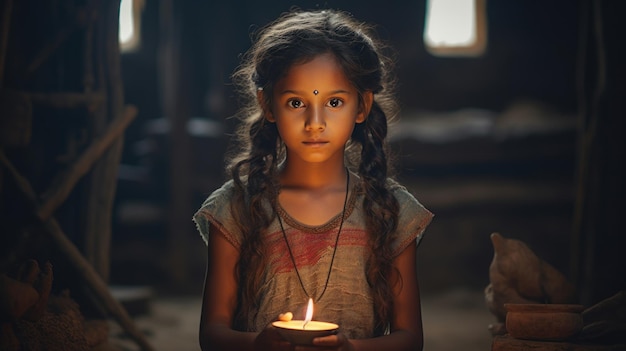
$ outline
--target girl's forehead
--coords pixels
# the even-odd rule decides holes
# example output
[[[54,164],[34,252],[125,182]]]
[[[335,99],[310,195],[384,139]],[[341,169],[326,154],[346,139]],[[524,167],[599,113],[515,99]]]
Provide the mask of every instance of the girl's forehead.
[[[331,54],[321,54],[306,62],[294,64],[287,70],[285,75],[277,82],[276,87],[279,90],[287,89],[292,90],[308,90],[312,91],[316,90],[320,91],[328,89],[337,89],[339,88],[346,89],[352,85],[335,56]]]

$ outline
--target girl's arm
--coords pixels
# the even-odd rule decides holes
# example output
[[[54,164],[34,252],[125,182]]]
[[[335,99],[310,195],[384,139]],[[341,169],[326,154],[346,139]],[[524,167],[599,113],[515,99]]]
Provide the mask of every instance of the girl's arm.
[[[371,351],[388,350],[401,351],[405,350],[410,351],[423,350],[423,335],[420,300],[416,269],[416,245],[409,245],[394,261],[394,266],[398,269],[399,279],[397,284],[393,288],[394,295],[393,314],[391,322],[391,331],[389,335],[369,339],[349,340],[342,340],[342,336],[331,336],[318,339],[320,345],[335,346],[337,350]]]
[[[238,284],[236,274],[236,266],[239,256],[239,252],[225,237],[217,227],[211,224],[209,232],[207,266],[201,315],[199,336],[200,346],[203,351],[236,350],[246,351],[251,350],[280,350],[285,342],[281,342],[274,329],[268,328],[261,333],[241,332],[232,329],[233,316],[236,306]]]

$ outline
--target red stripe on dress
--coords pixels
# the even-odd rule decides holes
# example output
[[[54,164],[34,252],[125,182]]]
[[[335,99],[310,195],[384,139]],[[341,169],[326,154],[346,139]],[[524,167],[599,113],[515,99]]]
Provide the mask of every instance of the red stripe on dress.
[[[324,254],[332,255],[332,250],[334,246],[336,238],[337,229],[326,232],[313,234],[303,233],[289,227],[286,233],[295,261],[299,269],[303,267],[312,266],[318,263]],[[294,270],[289,251],[284,239],[282,231],[268,234],[268,246],[269,262],[275,273],[286,273]],[[366,234],[365,230],[343,228],[341,234],[339,242],[338,254],[342,247],[353,247],[357,246],[364,247],[367,245]]]

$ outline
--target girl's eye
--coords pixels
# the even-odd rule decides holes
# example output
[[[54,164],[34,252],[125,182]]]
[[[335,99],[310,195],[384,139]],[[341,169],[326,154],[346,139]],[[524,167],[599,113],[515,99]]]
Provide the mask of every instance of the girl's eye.
[[[333,98],[329,100],[327,104],[328,105],[331,107],[335,108],[340,106],[344,103],[343,102],[341,99],[337,98]]]
[[[303,102],[301,100],[293,99],[288,101],[288,105],[292,108],[296,109],[300,108],[304,106]]]

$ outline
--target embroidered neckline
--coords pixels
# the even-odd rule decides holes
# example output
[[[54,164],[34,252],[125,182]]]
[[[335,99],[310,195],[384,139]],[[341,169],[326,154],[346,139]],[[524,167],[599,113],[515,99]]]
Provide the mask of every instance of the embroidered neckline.
[[[346,220],[350,216],[354,209],[357,197],[360,192],[361,186],[360,187],[361,182],[359,177],[351,173],[350,172],[351,181],[350,192],[345,211],[345,215],[341,212],[334,216],[327,222],[318,226],[308,225],[300,222],[289,215],[279,203],[277,203],[277,213],[286,224],[295,229],[307,233],[317,234],[326,232],[339,226],[343,216]]]

